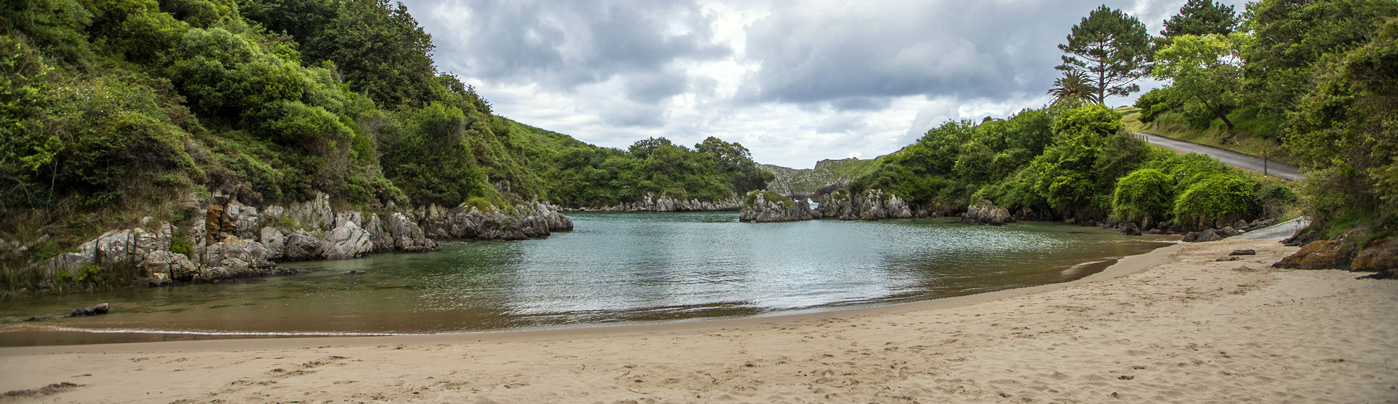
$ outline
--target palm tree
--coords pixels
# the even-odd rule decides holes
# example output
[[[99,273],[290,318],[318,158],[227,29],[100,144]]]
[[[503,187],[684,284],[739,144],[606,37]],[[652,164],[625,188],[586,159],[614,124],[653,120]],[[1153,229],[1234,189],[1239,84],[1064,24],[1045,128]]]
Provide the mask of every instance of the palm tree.
[[[1101,100],[1097,100],[1095,96],[1098,91],[1082,73],[1074,71],[1066,71],[1063,77],[1056,79],[1052,87],[1047,93],[1055,97],[1055,102],[1062,100],[1069,99],[1081,100],[1091,102],[1101,103]]]

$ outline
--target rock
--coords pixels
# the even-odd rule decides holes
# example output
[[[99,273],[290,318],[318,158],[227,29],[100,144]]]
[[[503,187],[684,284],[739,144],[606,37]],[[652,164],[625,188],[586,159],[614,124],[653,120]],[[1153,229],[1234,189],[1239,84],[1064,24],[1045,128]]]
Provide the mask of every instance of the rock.
[[[261,222],[261,218],[257,208],[244,205],[233,199],[224,206],[223,221],[226,225],[222,229],[224,233],[231,233],[241,238],[253,238]]]
[[[1351,264],[1351,270],[1358,271],[1369,271],[1378,272],[1383,278],[1392,278],[1398,275],[1398,240],[1393,237],[1385,237],[1372,242],[1365,248],[1358,252]]]
[[[34,322],[46,320],[46,317],[38,316],[33,316],[22,321],[27,322]]]
[[[223,227],[222,225],[224,209],[224,205],[214,204],[206,205],[205,220],[205,233],[208,238],[214,240],[221,240],[223,235]]]
[[[263,244],[267,251],[267,258],[270,260],[280,259],[284,256],[286,236],[282,231],[272,227],[265,227],[261,229],[259,240]]]
[[[1242,259],[1240,258],[1241,257],[1231,256],[1229,257],[1219,258],[1214,261],[1237,261]]]
[[[1007,209],[996,207],[992,201],[981,198],[978,202],[968,207],[966,213],[962,215],[961,223],[974,224],[996,225],[997,226],[1015,222]]]
[[[1231,227],[1234,229],[1243,230],[1249,230],[1249,224],[1245,221],[1240,219],[1233,223]]]
[[[289,218],[299,225],[311,230],[330,230],[336,227],[336,218],[329,201],[329,195],[318,191],[312,201],[293,203],[286,209],[284,216]]]
[[[285,237],[283,258],[287,260],[305,260],[321,258],[323,250],[323,240],[317,238],[303,230],[296,230]]]
[[[178,279],[188,280],[197,271],[197,267],[189,258],[182,254],[173,253],[166,251],[157,251],[147,255],[141,265],[146,277],[158,280],[157,284],[163,284]]]
[[[370,239],[369,232],[357,226],[353,221],[348,220],[327,235],[323,245],[323,256],[327,259],[348,259],[358,257],[373,251],[373,245]]]
[[[1256,255],[1256,251],[1252,249],[1239,249],[1233,251],[1229,254],[1230,256],[1251,255]]]
[[[1128,222],[1121,227],[1120,233],[1124,235],[1129,235],[1140,236],[1142,233],[1135,223]]]
[[[1273,267],[1297,269],[1350,269],[1350,265],[1354,258],[1355,250],[1353,245],[1344,241],[1328,240],[1322,240],[1308,243],[1294,254],[1284,258],[1280,261],[1273,264]]]
[[[1232,226],[1228,226],[1221,229],[1216,232],[1223,237],[1230,237],[1235,236],[1241,233]]]
[[[794,201],[771,192],[757,191],[751,191],[744,203],[740,218],[741,222],[754,222],[763,223],[811,220],[817,217],[810,208],[808,203],[804,201]]]
[[[72,317],[77,317],[106,314],[109,312],[110,307],[108,303],[101,303],[91,307],[75,309],[69,316]]]

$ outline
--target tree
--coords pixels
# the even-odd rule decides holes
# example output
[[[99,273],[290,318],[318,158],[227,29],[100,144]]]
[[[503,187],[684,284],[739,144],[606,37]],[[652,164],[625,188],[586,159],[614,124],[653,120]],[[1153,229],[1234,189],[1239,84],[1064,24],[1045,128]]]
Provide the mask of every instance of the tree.
[[[1185,35],[1203,36],[1213,34],[1227,35],[1233,33],[1241,25],[1241,20],[1232,6],[1209,0],[1189,0],[1181,9],[1179,13],[1164,22],[1165,29],[1159,33],[1166,38],[1174,38]]]
[[[1313,89],[1300,100],[1298,111],[1290,116],[1291,129],[1285,148],[1302,161],[1304,167],[1311,170],[1312,177],[1305,191],[1311,196],[1310,209],[1317,222],[1324,223],[1349,212],[1376,211],[1379,224],[1391,229],[1398,225],[1398,118],[1398,49],[1398,18],[1393,18],[1380,27],[1371,42],[1341,55],[1334,61],[1319,67]]]
[[[434,49],[430,36],[417,23],[401,2],[393,6],[386,0],[346,0],[342,2],[336,16],[309,45],[305,55],[311,61],[332,60],[347,82],[355,91],[366,92],[379,104],[394,107],[405,104],[419,107],[433,100],[429,97],[437,80],[431,56]]]
[[[1241,33],[1229,36],[1215,35],[1202,36],[1186,35],[1174,38],[1171,44],[1160,50],[1155,57],[1156,63],[1151,75],[1159,78],[1172,81],[1174,90],[1190,97],[1201,103],[1214,116],[1223,121],[1230,131],[1234,129],[1234,125],[1226,115],[1237,106],[1236,100],[1242,81],[1238,44],[1244,39]]]
[[[1065,71],[1063,77],[1056,79],[1048,94],[1054,96],[1055,102],[1063,100],[1092,100],[1098,92],[1096,86],[1095,88],[1083,73],[1076,71]]]
[[[1247,5],[1244,15],[1247,26],[1253,37],[1243,49],[1245,102],[1258,108],[1261,116],[1272,120],[1285,121],[1287,111],[1293,110],[1299,99],[1311,88],[1315,66],[1330,54],[1341,54],[1370,40],[1377,26],[1386,18],[1398,16],[1398,2],[1389,0],[1262,0]]]
[[[1119,10],[1109,8],[1104,5],[1093,11],[1078,24],[1073,27],[1066,44],[1060,44],[1059,48],[1066,53],[1062,58],[1063,63],[1055,68],[1062,71],[1085,75],[1097,90],[1093,101],[1103,104],[1106,96],[1124,96],[1139,90],[1139,86],[1133,83],[1151,70],[1149,60],[1152,50],[1151,39],[1144,25],[1137,19]]]

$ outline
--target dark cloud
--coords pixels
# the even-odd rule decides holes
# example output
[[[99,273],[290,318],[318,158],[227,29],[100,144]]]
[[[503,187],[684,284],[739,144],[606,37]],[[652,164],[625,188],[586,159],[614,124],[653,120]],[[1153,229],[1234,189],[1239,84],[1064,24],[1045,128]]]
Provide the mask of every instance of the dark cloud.
[[[713,42],[712,16],[705,15],[696,3],[677,1],[614,1],[556,2],[502,0],[408,0],[407,4],[421,23],[432,33],[437,46],[436,59],[440,69],[487,80],[536,83],[551,89],[571,91],[582,85],[604,82],[620,76],[645,75],[670,68],[674,62],[687,59],[702,60],[729,57],[730,48]],[[656,96],[653,88],[637,93],[644,96]]]

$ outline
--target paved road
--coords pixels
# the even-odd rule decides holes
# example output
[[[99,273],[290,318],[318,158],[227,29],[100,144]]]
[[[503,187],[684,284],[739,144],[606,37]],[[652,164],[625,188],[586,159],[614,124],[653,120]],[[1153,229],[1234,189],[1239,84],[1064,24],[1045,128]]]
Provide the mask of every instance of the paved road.
[[[1143,137],[1150,143],[1186,153],[1196,153],[1205,154],[1216,158],[1222,162],[1259,173],[1264,171],[1263,160],[1257,157],[1222,149],[1192,143],[1146,133],[1135,133]],[[1292,181],[1301,181],[1305,178],[1295,167],[1269,160],[1266,164],[1267,174]]]

